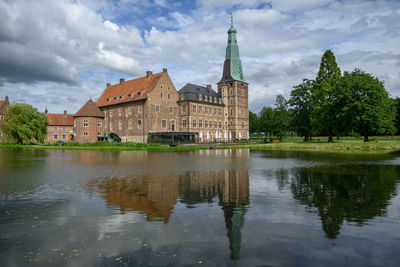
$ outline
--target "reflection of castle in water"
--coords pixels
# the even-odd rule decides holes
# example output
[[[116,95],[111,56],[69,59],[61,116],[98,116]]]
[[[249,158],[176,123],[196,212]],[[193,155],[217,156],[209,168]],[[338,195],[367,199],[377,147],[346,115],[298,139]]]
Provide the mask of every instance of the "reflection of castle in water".
[[[225,220],[227,231],[227,235],[229,239],[232,259],[238,259],[239,255],[241,239],[241,229],[243,225],[246,207],[249,203],[249,174],[248,169],[232,169],[228,170],[200,171],[191,171],[176,175],[148,175],[130,178],[113,178],[104,180],[101,183],[89,185],[93,190],[98,190],[102,198],[106,201],[107,205],[118,207],[122,213],[129,211],[135,211],[146,215],[147,221],[159,221],[168,222],[174,207],[178,200],[191,208],[200,203],[212,203],[218,197],[218,203],[221,207],[224,213]]]

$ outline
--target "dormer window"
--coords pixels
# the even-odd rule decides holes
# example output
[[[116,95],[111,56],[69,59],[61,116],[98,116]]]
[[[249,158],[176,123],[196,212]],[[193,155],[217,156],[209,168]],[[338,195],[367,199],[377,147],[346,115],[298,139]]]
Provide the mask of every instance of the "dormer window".
[[[200,93],[199,95],[199,99],[201,102],[202,98],[202,95]]]
[[[141,96],[141,92],[139,92],[137,94],[139,98]]]
[[[214,97],[214,103],[217,103],[217,99],[218,98]]]
[[[128,94],[128,99],[131,99],[131,94]]]
[[[209,96],[205,95],[205,101],[208,101],[208,97]]]
[[[119,101],[122,101],[122,96],[119,96]]]
[[[180,94],[180,100],[183,100],[184,98],[184,94]]]
[[[117,97],[114,97],[114,102],[118,101],[117,100]]]
[[[219,104],[221,104],[222,100],[221,102],[221,98],[219,98]]]
[[[109,98],[107,98],[107,103],[109,103]]]

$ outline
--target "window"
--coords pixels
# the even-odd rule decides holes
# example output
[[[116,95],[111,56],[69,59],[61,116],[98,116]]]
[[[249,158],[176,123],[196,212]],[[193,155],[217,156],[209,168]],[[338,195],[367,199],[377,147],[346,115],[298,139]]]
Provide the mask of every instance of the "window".
[[[160,97],[162,100],[163,96],[163,93],[160,93]]]
[[[54,130],[55,131],[57,131],[57,127],[55,125]]]
[[[198,108],[198,112],[201,113],[202,113],[202,106],[199,106]]]
[[[196,105],[193,105],[193,113],[196,113]]]
[[[182,120],[182,128],[186,128],[186,120]]]
[[[88,132],[83,132],[84,137],[85,136],[88,136],[89,135]]]
[[[141,92],[138,92],[137,95],[139,98],[141,96]]]
[[[244,114],[244,110],[242,108],[241,113],[243,117]]]
[[[132,115],[132,107],[128,107],[127,111],[128,115]]]
[[[172,98],[171,97],[170,93],[169,95],[168,93],[168,99]]]
[[[202,95],[200,94],[199,93],[198,97],[201,102],[202,99]]]
[[[230,95],[233,95],[233,91],[234,90],[230,89]]]
[[[170,113],[173,113],[174,112],[174,108],[172,107],[169,108]]]
[[[205,124],[205,128],[208,128],[208,121],[206,120],[204,122]]]
[[[143,107],[142,106],[138,106],[138,113],[141,114],[143,109]]]
[[[162,120],[162,128],[166,128],[166,120]]]
[[[231,97],[230,102],[231,106],[233,103],[233,99]]]
[[[186,113],[186,105],[183,105],[182,108],[182,113]]]
[[[64,135],[66,134],[62,135],[62,139],[66,139],[66,135]]]
[[[209,128],[212,128],[212,121],[210,119],[209,124]]]
[[[195,118],[193,121],[193,126],[194,128],[198,126],[196,126],[197,123]]]
[[[206,94],[204,99],[206,100],[204,101],[208,101],[208,96]]]
[[[214,128],[218,129],[216,128],[218,128],[217,121],[214,121]]]
[[[202,128],[202,120],[199,120],[199,128]]]
[[[100,127],[102,126],[102,121],[100,120],[97,121],[97,126]]]
[[[180,94],[180,100],[183,100],[184,98],[184,94]]]
[[[214,97],[214,103],[217,103],[217,99],[218,98]]]
[[[118,101],[117,100],[117,97],[114,97],[114,102]]]
[[[214,113],[216,116],[217,112],[217,108],[214,108]]]
[[[97,136],[102,136],[102,133],[101,132],[97,132]]]
[[[88,120],[83,120],[83,125],[84,127],[88,127],[89,125],[89,124]]]
[[[242,122],[242,128],[244,128],[244,122]]]
[[[113,112],[114,111],[110,110],[109,113],[110,118],[112,118]]]
[[[220,109],[219,107],[219,113],[221,116],[222,111],[221,107]]]
[[[160,112],[160,106],[158,105],[155,106],[155,111],[158,112]]]
[[[109,103],[109,98],[107,98],[107,103]]]
[[[122,130],[122,122],[123,121],[119,120],[119,130]]]
[[[141,128],[142,124],[141,126],[142,123],[140,119],[137,121],[137,125],[138,129],[142,129]]]
[[[131,118],[128,122],[128,129],[132,129],[132,121]]]
[[[122,101],[122,96],[119,96],[119,101]]]
[[[131,99],[131,94],[128,94],[128,99]]]
[[[208,107],[206,106],[204,107],[205,113],[206,114],[208,114]]]
[[[232,117],[233,113],[232,108],[230,111],[230,114]]]
[[[209,114],[212,114],[212,107],[209,107]]]
[[[219,128],[222,128],[222,123],[223,122],[219,121]]]
[[[65,131],[66,129],[66,127],[62,127],[62,130]]]
[[[122,108],[119,108],[118,113],[119,116],[123,115],[122,114]]]
[[[53,138],[56,139],[58,138],[58,135],[56,134],[54,134]]]
[[[219,104],[222,104],[222,101],[220,97],[219,100]]]

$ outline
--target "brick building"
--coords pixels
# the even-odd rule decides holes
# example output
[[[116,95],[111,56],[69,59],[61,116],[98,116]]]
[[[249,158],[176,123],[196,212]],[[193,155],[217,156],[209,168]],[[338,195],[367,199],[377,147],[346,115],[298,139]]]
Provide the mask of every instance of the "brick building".
[[[104,114],[97,106],[92,100],[88,100],[85,105],[81,107],[76,114],[73,115],[74,120],[73,121],[73,126],[75,137],[75,141],[80,143],[101,141],[104,137]]]
[[[47,113],[47,109],[45,113],[49,120],[49,123],[47,127],[47,140],[45,140],[49,142],[62,141],[73,141],[74,139],[73,129],[74,121],[73,115],[67,114],[67,112],[65,109],[64,114],[51,114]]]
[[[5,96],[5,100],[0,100],[0,125],[5,123],[5,116],[7,112],[7,109],[9,105],[9,100],[8,96]],[[3,134],[0,126],[0,141],[2,140]]]
[[[97,106],[104,112],[105,117],[104,119],[105,125],[104,129],[107,135],[112,132],[118,134],[121,138],[123,142],[147,142],[148,134],[154,132],[170,132],[179,131],[179,125],[177,124],[178,112],[178,94],[168,74],[167,69],[163,69],[163,72],[154,74],[150,71],[147,71],[146,76],[128,81],[121,79],[119,84],[112,85],[108,84],[105,90],[97,102]]]

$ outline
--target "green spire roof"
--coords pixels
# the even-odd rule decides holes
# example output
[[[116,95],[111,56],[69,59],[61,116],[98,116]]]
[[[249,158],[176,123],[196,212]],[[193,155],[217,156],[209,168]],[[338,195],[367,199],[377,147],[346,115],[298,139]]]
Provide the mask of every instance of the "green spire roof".
[[[244,77],[242,67],[241,61],[239,55],[239,48],[237,44],[237,39],[236,35],[237,31],[232,25],[228,31],[228,43],[226,49],[226,56],[224,65],[223,76],[220,82],[229,81],[235,80],[247,83]]]

